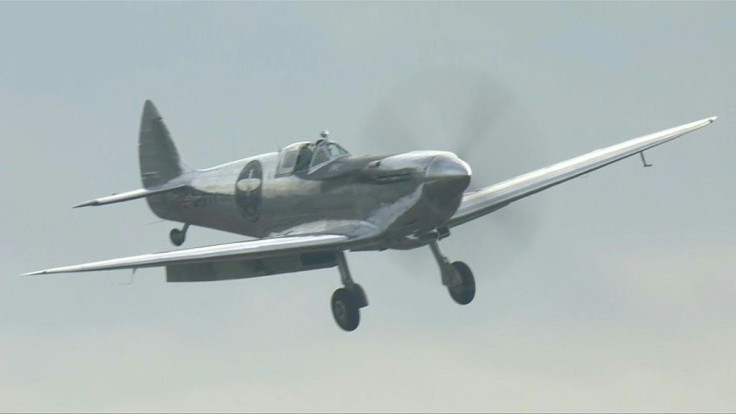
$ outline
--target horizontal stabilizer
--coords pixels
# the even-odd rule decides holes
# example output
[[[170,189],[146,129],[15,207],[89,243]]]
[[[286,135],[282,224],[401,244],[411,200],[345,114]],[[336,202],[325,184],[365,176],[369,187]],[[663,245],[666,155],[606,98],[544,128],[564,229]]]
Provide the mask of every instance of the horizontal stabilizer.
[[[186,186],[186,183],[170,183],[163,186],[143,189],[139,189],[122,193],[118,193],[108,196],[87,201],[73,207],[75,208],[91,206],[97,206],[115,203],[137,199],[174,190]]]

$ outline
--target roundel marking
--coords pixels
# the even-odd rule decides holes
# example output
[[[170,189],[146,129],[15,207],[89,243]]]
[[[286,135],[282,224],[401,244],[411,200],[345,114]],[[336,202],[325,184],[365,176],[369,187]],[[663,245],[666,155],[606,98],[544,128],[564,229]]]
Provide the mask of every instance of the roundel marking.
[[[262,169],[260,161],[251,161],[241,171],[235,184],[235,201],[238,211],[242,217],[252,222],[256,222],[260,219],[262,203]]]

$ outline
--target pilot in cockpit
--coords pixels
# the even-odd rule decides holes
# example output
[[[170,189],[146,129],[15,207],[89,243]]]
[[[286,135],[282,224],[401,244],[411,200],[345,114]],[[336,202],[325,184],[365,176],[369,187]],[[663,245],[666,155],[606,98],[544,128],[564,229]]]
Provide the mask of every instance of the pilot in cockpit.
[[[321,165],[333,159],[350,154],[338,145],[327,140],[327,130],[320,135],[324,138],[318,140],[313,143],[304,143],[300,144],[296,157],[296,161],[293,165],[293,170],[289,169],[289,163],[287,162],[288,156],[285,156],[282,160],[282,170],[292,172],[301,172],[309,170],[309,168]],[[286,151],[287,155],[290,151],[294,151],[297,149],[291,150],[287,147]]]
[[[313,150],[313,144],[306,144],[300,148],[299,152],[294,169],[295,172],[306,171],[311,163],[314,151]]]

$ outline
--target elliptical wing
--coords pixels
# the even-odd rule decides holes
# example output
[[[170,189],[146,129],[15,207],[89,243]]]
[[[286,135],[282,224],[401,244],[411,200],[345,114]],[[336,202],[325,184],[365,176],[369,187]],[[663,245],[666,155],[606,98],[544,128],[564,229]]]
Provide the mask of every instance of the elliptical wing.
[[[448,226],[453,227],[480,217],[503,207],[515,201],[618,161],[675,139],[685,134],[706,126],[715,121],[717,117],[712,117],[647,135],[604,148],[534,171],[519,176],[479,190],[466,193],[457,211],[449,221]]]
[[[341,250],[348,240],[348,236],[323,234],[325,235],[310,235],[283,237],[248,241],[225,244],[134,256],[63,267],[48,269],[24,274],[24,276],[58,273],[86,272],[92,271],[152,267],[221,261],[255,259],[298,253]]]

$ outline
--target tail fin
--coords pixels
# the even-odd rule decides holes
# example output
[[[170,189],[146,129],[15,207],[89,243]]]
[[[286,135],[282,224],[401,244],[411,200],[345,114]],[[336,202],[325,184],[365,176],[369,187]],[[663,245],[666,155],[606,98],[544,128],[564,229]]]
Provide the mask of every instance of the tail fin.
[[[147,100],[144,105],[141,122],[139,141],[139,156],[142,185],[147,189],[163,185],[176,178],[189,169],[182,163],[178,152],[171,138],[170,134],[157,109],[151,101]]]

